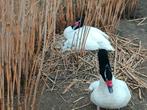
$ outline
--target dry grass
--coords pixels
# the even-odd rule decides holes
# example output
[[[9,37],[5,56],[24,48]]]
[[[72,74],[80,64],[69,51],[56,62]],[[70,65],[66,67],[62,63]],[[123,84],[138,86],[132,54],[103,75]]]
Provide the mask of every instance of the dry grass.
[[[61,79],[65,75],[69,76],[69,80],[71,77],[75,77],[76,81],[75,83],[75,80],[68,85],[65,89],[63,93],[66,93],[76,82],[81,81],[90,82],[98,79],[99,77],[97,58],[97,53],[95,52],[89,52],[87,51],[81,54],[81,52],[76,52],[72,51],[70,52],[66,52],[63,56],[62,54],[59,48],[60,48],[61,44],[60,44],[63,39],[63,35],[57,35],[58,39],[56,43],[56,45],[52,54],[52,56],[45,56],[49,59],[44,63],[43,76],[56,77],[54,76],[58,74],[57,78]],[[147,80],[147,75],[139,72],[140,68],[140,66],[147,58],[147,49],[143,48],[141,43],[142,42],[137,39],[132,39],[124,38],[114,34],[110,33],[108,33],[110,34],[112,43],[115,48],[115,52],[114,53],[110,53],[110,59],[113,70],[113,74],[114,74],[116,78],[121,79],[127,82],[131,89],[135,90],[142,91],[143,88],[147,88],[147,83],[146,78]],[[56,81],[52,81],[54,85],[56,85]],[[48,74],[48,71],[50,71],[50,74]],[[59,74],[60,72],[61,76]]]
[[[59,23],[62,24],[57,27],[57,31],[62,32],[65,26],[69,25],[70,23],[74,21],[76,17],[81,16],[84,12],[86,16],[85,23],[85,24],[90,25],[92,25],[100,28],[107,29],[114,31],[116,27],[117,26],[123,11],[124,11],[126,5],[126,1],[118,0],[93,0],[89,1],[85,0],[69,0],[71,1],[66,0],[62,0],[61,4],[58,11],[58,15],[57,24]]]
[[[137,9],[139,2],[139,0],[126,0],[126,7],[124,11],[124,16],[127,17],[135,17],[134,14],[136,9]]]
[[[65,27],[75,20],[75,18],[81,16],[84,12],[86,16],[85,24],[90,25],[92,25],[104,29],[102,30],[107,30],[115,31],[116,27],[117,26],[119,22],[123,12],[125,17],[126,16],[128,17],[130,16],[134,13],[137,8],[139,1],[139,0],[101,0],[93,0],[89,1],[85,0],[62,0],[58,11],[58,15],[57,24],[61,24],[57,26],[57,32],[62,32]]]
[[[46,87],[51,91],[58,91],[60,95],[58,97],[62,97],[63,101],[68,102],[72,102],[70,103],[71,108],[75,109],[79,109],[89,105],[89,100],[87,97],[89,93],[88,93],[87,89],[90,83],[94,81],[99,79],[99,67],[97,58],[97,54],[95,51],[91,52],[90,51],[82,52],[75,52],[73,51],[62,54],[59,47],[60,47],[61,40],[63,40],[63,35],[57,35],[58,40],[56,41],[57,47],[54,48],[51,55],[50,56],[46,55],[46,59],[48,59],[44,62],[43,69],[43,74],[42,78],[44,82]],[[114,35],[113,33],[109,33],[110,37],[111,35],[111,40],[115,48],[115,53],[110,53],[109,55],[113,72],[116,78],[123,80],[126,82],[132,91],[132,98],[131,102],[128,107],[132,110],[136,109],[135,108],[133,109],[134,105],[133,105],[136,101],[135,99],[134,101],[134,94],[138,94],[136,97],[139,97],[139,99],[143,99],[144,97],[144,88],[147,88],[147,75],[140,72],[141,67],[140,66],[146,59],[147,61],[147,49],[142,48],[141,42],[137,39],[131,39],[120,37],[122,36]],[[77,98],[74,98],[74,94],[75,96]],[[79,101],[76,103],[77,99]],[[82,100],[84,97],[84,101]]]
[[[30,109],[34,109],[36,101],[36,96],[42,69],[43,60],[46,49],[46,45],[43,45],[43,50],[40,54],[40,50],[42,43],[50,45],[50,42],[46,42],[46,39],[49,39],[53,41],[53,36],[55,24],[55,20],[56,14],[56,10],[58,7],[58,1],[52,1],[50,4],[49,1],[26,0],[17,1],[11,0],[4,1],[6,0],[1,0],[1,7],[0,24],[1,22],[0,29],[0,109],[3,110],[5,109],[10,110],[22,109],[26,110]]]

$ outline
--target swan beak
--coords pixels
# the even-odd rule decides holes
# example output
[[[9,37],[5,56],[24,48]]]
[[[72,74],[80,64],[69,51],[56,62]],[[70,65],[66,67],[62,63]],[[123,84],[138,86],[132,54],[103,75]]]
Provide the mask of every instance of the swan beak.
[[[113,89],[112,80],[107,80],[109,81],[106,81],[107,86],[110,94],[113,93]]]
[[[113,89],[112,86],[108,86],[108,89],[110,94],[113,93]]]
[[[79,25],[81,23],[78,21],[74,23],[73,27],[74,31]]]

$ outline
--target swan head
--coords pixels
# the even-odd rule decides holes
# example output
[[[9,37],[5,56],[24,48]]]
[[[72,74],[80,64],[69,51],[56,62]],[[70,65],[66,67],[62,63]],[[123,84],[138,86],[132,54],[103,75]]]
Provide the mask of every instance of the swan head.
[[[74,23],[73,22],[71,26],[73,30],[75,30],[83,26],[85,17],[84,13],[82,16],[76,18],[76,21]]]
[[[113,77],[110,64],[109,61],[108,55],[108,51],[104,49],[100,49],[98,52],[99,66],[99,70],[103,80],[104,80],[105,83],[108,89],[109,93],[113,93],[113,86],[112,79]]]
[[[65,28],[63,33],[66,39],[67,38],[71,38],[75,35],[72,34],[74,33],[76,29],[78,29],[83,26],[85,17],[84,13],[82,16],[76,18],[75,22],[73,23],[71,23],[71,25]]]

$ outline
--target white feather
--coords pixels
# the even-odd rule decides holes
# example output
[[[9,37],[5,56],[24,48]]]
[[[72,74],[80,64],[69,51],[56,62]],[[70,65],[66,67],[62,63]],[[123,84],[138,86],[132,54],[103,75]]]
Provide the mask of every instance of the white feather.
[[[131,98],[131,94],[129,89],[127,85],[124,81],[116,79],[113,76],[113,81],[112,79],[113,85],[113,93],[110,94],[106,85],[102,78],[98,81],[93,82],[89,87],[89,90],[93,90],[90,97],[91,101],[96,105],[103,108],[112,109],[117,109],[127,106],[127,105],[129,102]]]
[[[93,81],[90,85],[88,89],[91,91],[92,91],[99,86],[99,81],[95,81],[94,83]]]
[[[63,51],[70,50],[68,49],[74,48],[78,50],[83,43],[82,44],[83,39],[85,40],[86,38],[86,42],[84,46],[85,46],[84,49],[86,50],[90,50],[105,49],[110,51],[114,51],[114,49],[109,40],[108,41],[109,36],[107,34],[96,28],[88,26],[84,26],[78,29],[74,30],[73,30],[71,26],[67,26],[69,27],[65,28],[64,32],[64,36],[66,39],[65,43],[64,41],[64,46],[62,47]]]

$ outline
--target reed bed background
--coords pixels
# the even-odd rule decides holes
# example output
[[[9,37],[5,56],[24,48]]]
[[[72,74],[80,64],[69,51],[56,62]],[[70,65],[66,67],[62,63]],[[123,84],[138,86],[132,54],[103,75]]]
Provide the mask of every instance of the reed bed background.
[[[139,3],[139,0],[126,0],[126,7],[124,11],[123,16],[128,17],[126,18],[131,18],[129,17],[134,18],[136,17],[134,15],[135,13]]]
[[[60,81],[60,86],[64,87],[64,83],[69,84],[65,89],[63,87],[63,94],[65,94],[72,86],[78,82],[90,83],[92,81],[98,78],[98,69],[96,53],[91,52],[77,53],[70,53],[62,54],[60,49],[63,43],[63,37],[62,33],[65,27],[75,20],[75,18],[84,14],[86,15],[85,22],[84,24],[89,25],[95,26],[105,31],[111,36],[111,40],[113,44],[116,49],[115,53],[111,57],[111,61],[113,65],[113,70],[117,77],[124,80],[129,84],[132,89],[137,88],[140,92],[141,88],[145,88],[147,87],[146,83],[144,79],[145,75],[141,75],[136,69],[139,64],[143,62],[145,58],[145,54],[146,50],[142,48],[141,43],[135,43],[131,40],[127,39],[123,39],[114,34],[114,33],[122,15],[127,5],[127,10],[131,10],[136,7],[138,2],[134,2],[134,0],[90,0],[92,1],[84,0],[6,0],[1,0],[0,9],[0,109],[2,110],[6,109],[10,110],[21,109],[27,110],[32,109],[36,109],[36,95],[38,91],[43,90],[47,87],[50,88],[51,84],[51,91],[59,87],[59,83]],[[40,84],[42,84],[44,88],[38,88],[41,87]],[[128,5],[130,4],[132,8]],[[84,90],[86,88],[81,88]]]
[[[70,23],[74,21],[76,17],[78,17],[84,14],[85,14],[86,18],[85,20],[85,24],[99,27],[104,29],[106,28],[112,31],[114,31],[121,17],[122,13],[123,12],[126,5],[126,1],[116,0],[107,0],[109,1],[101,0],[93,0],[89,1],[85,0],[69,0],[71,1],[66,0],[62,0],[60,7],[59,7],[57,23],[60,23],[61,25],[57,27],[57,31],[62,32],[65,26],[70,25]]]
[[[31,0],[16,0],[18,1],[10,0],[1,0],[0,26],[0,109],[2,110],[6,109],[7,110],[24,110],[35,109],[36,100],[36,96],[38,89],[39,82],[41,75],[43,60],[46,49],[46,39],[53,39],[53,36],[55,25],[56,10],[58,6],[58,1],[53,1],[51,2],[47,1],[41,2],[43,1]],[[43,48],[42,52],[40,52],[42,44],[43,44]],[[48,44],[49,46],[49,41]]]
[[[59,23],[62,25],[58,25],[57,30],[57,32],[61,33],[66,26],[70,25],[70,23],[74,21],[76,18],[77,17],[81,16],[84,13],[86,17],[85,22],[86,25],[90,25],[98,27],[103,29],[104,30],[110,30],[114,32],[122,16],[128,17],[133,16],[134,13],[137,8],[139,1],[140,0],[123,0],[125,1],[117,0],[107,0],[109,1],[101,0],[93,0],[89,1],[85,0],[69,0],[71,1],[65,0],[61,0],[60,6],[58,11],[58,15],[57,24]]]

